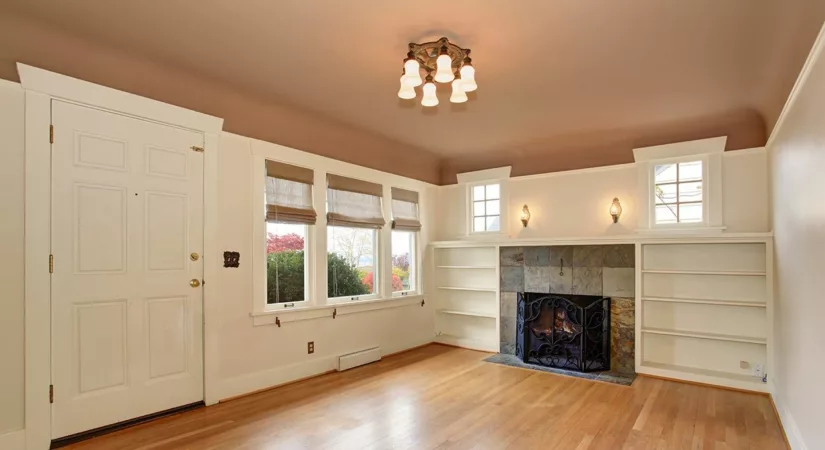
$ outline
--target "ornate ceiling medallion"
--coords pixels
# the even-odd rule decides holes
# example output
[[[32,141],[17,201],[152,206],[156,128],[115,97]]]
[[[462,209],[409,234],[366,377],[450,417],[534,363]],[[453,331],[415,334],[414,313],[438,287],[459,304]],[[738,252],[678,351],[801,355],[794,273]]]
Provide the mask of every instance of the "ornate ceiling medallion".
[[[449,100],[453,103],[465,103],[468,99],[466,92],[476,91],[475,71],[470,58],[470,49],[464,49],[450,42],[445,36],[436,41],[419,44],[409,43],[409,51],[404,61],[404,69],[400,82],[401,86],[397,96],[403,99],[414,99],[416,95],[415,87],[423,85],[422,90],[423,95],[421,104],[426,107],[430,107],[438,105],[435,82],[452,84],[452,94]],[[423,80],[420,74],[422,70],[427,73]]]

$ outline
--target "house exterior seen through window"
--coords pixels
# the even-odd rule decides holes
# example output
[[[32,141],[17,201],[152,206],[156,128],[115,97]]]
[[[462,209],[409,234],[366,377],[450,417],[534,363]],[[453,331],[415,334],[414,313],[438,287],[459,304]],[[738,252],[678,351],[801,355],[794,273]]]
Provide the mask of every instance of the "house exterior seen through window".
[[[703,169],[701,160],[695,161],[679,162],[655,165],[653,176],[654,180],[655,224],[662,225],[689,223],[703,223]]]
[[[472,232],[498,232],[501,228],[500,222],[501,210],[501,193],[500,184],[477,185],[472,187]]]

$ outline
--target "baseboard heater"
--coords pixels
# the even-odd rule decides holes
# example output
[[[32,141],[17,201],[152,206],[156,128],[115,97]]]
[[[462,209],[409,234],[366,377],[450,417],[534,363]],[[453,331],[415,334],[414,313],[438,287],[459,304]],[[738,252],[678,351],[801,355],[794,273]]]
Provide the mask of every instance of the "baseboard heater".
[[[381,354],[379,346],[372,348],[352,353],[340,356],[338,360],[338,364],[337,371],[343,371],[381,360]]]

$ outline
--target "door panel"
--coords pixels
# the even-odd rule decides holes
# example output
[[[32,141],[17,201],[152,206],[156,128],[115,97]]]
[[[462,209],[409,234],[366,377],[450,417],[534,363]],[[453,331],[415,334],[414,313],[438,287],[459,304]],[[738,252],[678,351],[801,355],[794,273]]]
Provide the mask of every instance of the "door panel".
[[[202,289],[190,287],[190,279],[202,279],[202,258],[192,262],[190,253],[203,254],[203,154],[189,149],[203,144],[202,134],[54,100],[52,107],[54,142],[52,149],[52,252],[55,258],[52,279],[52,378],[54,386],[52,438],[58,438],[202,400],[203,394],[202,329]]]

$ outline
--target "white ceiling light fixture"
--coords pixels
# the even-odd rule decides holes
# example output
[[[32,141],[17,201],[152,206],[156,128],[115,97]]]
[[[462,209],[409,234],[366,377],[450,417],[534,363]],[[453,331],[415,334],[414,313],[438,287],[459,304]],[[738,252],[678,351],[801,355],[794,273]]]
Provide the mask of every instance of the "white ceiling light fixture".
[[[423,90],[422,106],[428,107],[432,107],[438,105],[439,101],[436,95],[436,88],[435,84],[431,75],[427,75],[426,82],[423,86],[422,90]]]
[[[423,81],[420,72],[420,65],[411,50],[404,61],[404,75],[403,79],[409,86],[416,87],[422,85]]]
[[[465,90],[465,86],[463,80],[457,77],[452,83],[452,93],[450,98],[450,102],[455,103],[463,103],[469,100]]]
[[[400,79],[400,89],[398,93],[399,98],[404,99],[413,99],[417,96],[413,85],[409,84],[409,79],[406,75],[402,75]]]
[[[437,106],[436,83],[452,83],[452,94],[449,100],[453,103],[465,103],[468,99],[466,92],[477,90],[477,84],[475,80],[475,70],[469,57],[470,49],[464,49],[450,42],[445,36],[436,41],[419,44],[409,43],[409,51],[404,61],[404,74],[401,79],[401,87],[397,95],[403,99],[412,99],[416,97],[414,88],[423,84],[422,90],[423,94],[422,105],[428,107]],[[421,77],[421,70],[426,71],[426,84]]]
[[[477,90],[477,85],[475,79],[475,70],[472,64],[471,59],[468,55],[464,60],[462,66],[460,70],[460,75],[462,82],[463,87],[465,92],[471,92]]]

